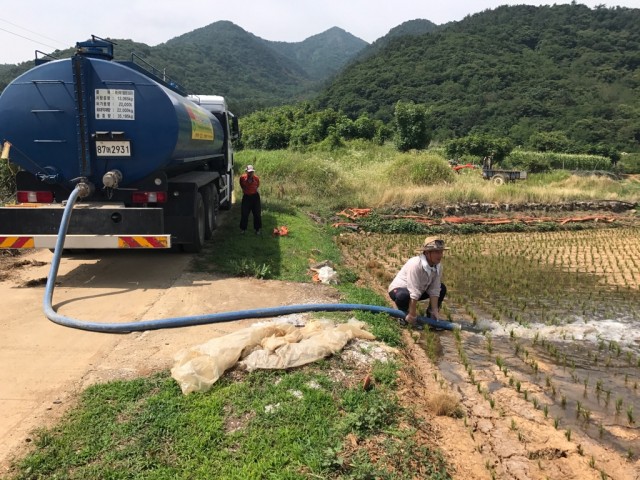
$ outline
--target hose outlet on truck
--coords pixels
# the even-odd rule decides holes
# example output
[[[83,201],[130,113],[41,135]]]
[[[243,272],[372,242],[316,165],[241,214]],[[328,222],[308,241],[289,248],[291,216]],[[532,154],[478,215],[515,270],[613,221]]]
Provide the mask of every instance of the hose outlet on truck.
[[[79,192],[79,198],[86,198],[90,196],[94,193],[95,189],[94,185],[85,178],[81,178],[76,187]]]
[[[114,188],[112,189],[118,188],[120,183],[123,179],[123,175],[121,171],[115,169],[105,173],[102,179],[105,188]]]

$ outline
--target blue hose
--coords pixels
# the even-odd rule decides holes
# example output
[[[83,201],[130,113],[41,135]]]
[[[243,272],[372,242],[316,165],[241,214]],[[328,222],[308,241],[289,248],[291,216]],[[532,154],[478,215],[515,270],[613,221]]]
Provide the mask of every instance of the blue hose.
[[[395,318],[404,319],[407,314],[403,311],[386,307],[357,304],[304,304],[201,315],[122,323],[112,323],[88,322],[75,319],[58,314],[52,306],[52,298],[64,243],[70,220],[71,212],[80,192],[79,188],[75,188],[67,201],[59,230],[50,270],[46,285],[43,304],[46,317],[53,322],[63,326],[82,330],[106,333],[127,333],[138,331],[154,330],[211,324],[253,318],[266,318],[297,313],[324,311],[350,311],[357,310],[378,313],[385,313]],[[425,317],[418,317],[418,323],[440,329],[449,330],[460,328],[457,324]]]

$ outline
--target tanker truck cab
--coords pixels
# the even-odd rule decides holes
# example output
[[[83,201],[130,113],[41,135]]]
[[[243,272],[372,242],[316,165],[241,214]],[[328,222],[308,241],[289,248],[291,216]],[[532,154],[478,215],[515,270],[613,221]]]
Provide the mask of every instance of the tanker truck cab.
[[[193,94],[188,96],[190,100],[215,116],[221,124],[224,130],[225,140],[223,147],[226,161],[225,169],[230,175],[228,179],[224,179],[224,185],[221,189],[220,194],[220,208],[226,210],[230,209],[232,203],[233,181],[233,166],[234,162],[233,141],[240,139],[238,119],[228,108],[224,97],[216,95],[197,95]]]
[[[233,184],[233,139],[238,137],[237,119],[229,112],[224,98],[212,95],[188,97],[183,87],[133,54],[130,61],[114,61],[112,42],[93,36],[89,41],[77,43],[74,57],[41,62],[11,82],[0,95],[0,142],[8,145],[2,159],[16,166],[17,203],[0,208],[0,248],[54,248],[65,204],[72,192],[80,187],[82,192],[71,213],[64,249],[147,248],[178,248],[188,252],[198,252],[216,227],[218,210],[231,208]]]

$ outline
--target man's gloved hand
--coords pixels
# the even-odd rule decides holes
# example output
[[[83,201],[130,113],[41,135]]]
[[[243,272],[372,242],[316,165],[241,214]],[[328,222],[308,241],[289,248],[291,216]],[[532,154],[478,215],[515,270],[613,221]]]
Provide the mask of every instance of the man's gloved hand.
[[[406,315],[405,320],[411,325],[415,325],[417,321],[417,315],[413,315],[409,313],[409,314]]]

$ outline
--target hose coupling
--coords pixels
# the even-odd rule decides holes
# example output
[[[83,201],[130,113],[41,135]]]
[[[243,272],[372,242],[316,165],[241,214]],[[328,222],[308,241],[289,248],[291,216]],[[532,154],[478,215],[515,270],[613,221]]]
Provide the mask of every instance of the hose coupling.
[[[85,198],[93,194],[94,190],[95,190],[94,185],[85,178],[83,178],[77,183],[76,187],[79,193],[78,194],[79,198]]]
[[[118,188],[119,184],[123,180],[123,175],[121,171],[115,169],[105,173],[102,179],[105,188]]]

